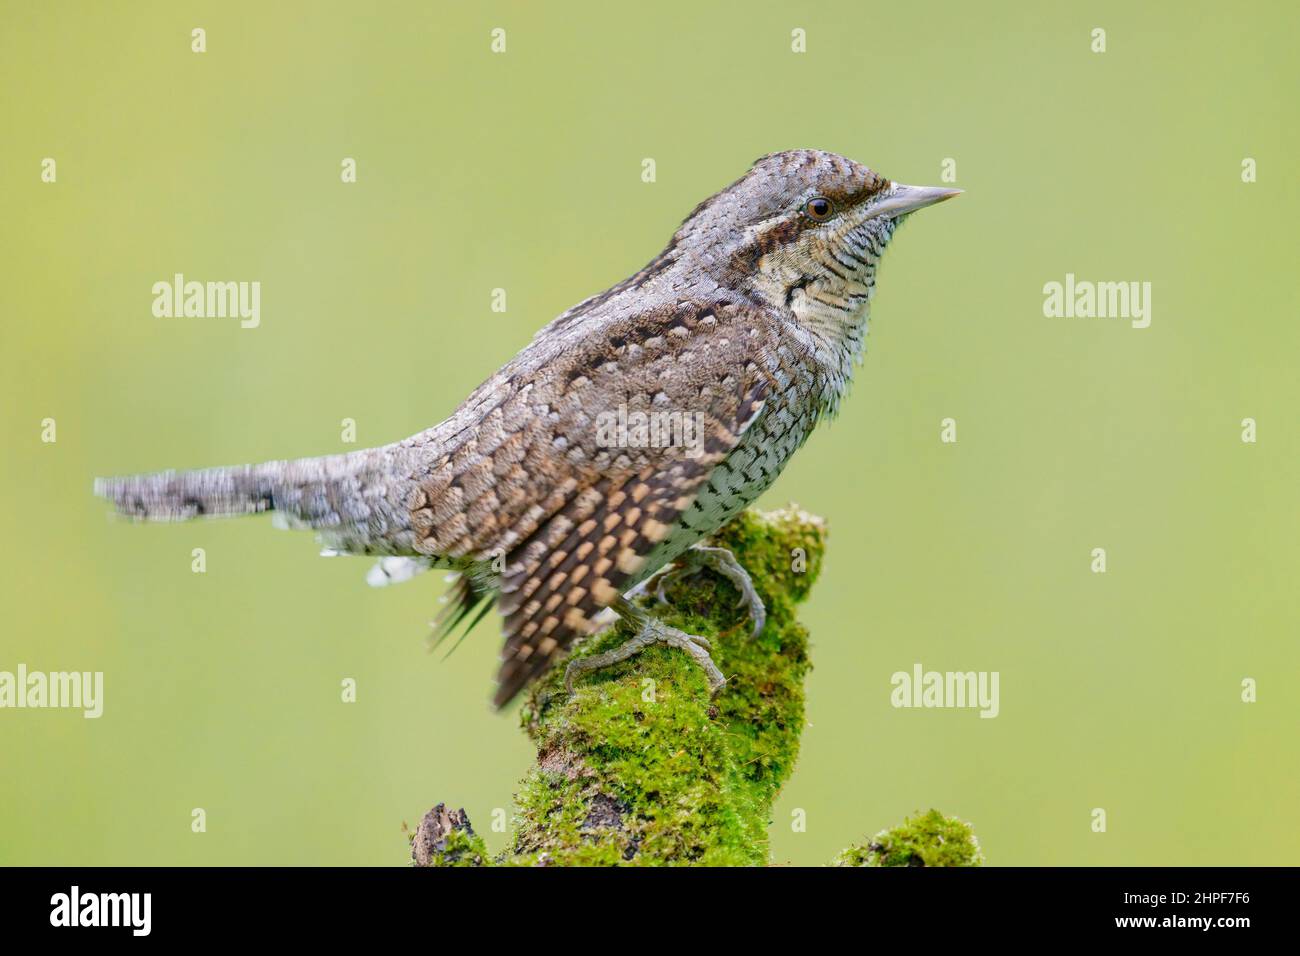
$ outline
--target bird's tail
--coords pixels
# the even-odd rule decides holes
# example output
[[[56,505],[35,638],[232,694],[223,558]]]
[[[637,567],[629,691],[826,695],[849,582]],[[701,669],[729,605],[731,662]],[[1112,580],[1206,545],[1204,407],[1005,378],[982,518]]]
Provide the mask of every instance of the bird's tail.
[[[166,472],[95,480],[94,493],[112,502],[119,513],[141,521],[181,521],[202,517],[229,517],[273,511],[281,513],[288,526],[331,530],[347,548],[390,540],[410,527],[404,503],[409,487],[394,459],[395,445],[341,455],[181,472]]]
[[[199,517],[227,517],[275,510],[277,489],[281,484],[282,462],[181,472],[169,471],[150,474],[95,479],[94,494],[112,502],[119,513],[139,520],[160,521],[181,521]]]

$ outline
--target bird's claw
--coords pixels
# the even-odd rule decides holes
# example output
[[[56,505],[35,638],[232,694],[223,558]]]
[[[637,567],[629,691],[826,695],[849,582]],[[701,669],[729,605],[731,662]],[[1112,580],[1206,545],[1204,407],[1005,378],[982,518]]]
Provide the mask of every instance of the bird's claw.
[[[763,631],[766,621],[766,610],[749,574],[727,548],[697,545],[687,552],[695,562],[716,572],[730,581],[741,595],[736,607],[746,607],[752,622],[751,636],[756,637]]]
[[[696,574],[704,567],[712,570],[724,577],[739,591],[740,597],[735,607],[746,607],[753,625],[751,635],[757,638],[766,625],[766,609],[753,584],[751,577],[729,549],[698,544],[693,546],[680,556],[672,567],[640,583],[626,594],[629,599],[644,596],[649,592],[650,584],[654,584],[654,596],[659,604],[670,604],[666,591],[671,581]]]
[[[660,604],[670,604],[666,590],[672,580],[698,573],[703,567],[712,570],[727,579],[741,593],[736,607],[746,607],[752,620],[752,635],[758,637],[766,624],[766,611],[749,575],[730,551],[724,548],[697,544],[682,554],[672,567],[646,579],[628,591],[614,607],[622,617],[637,621],[637,633],[620,645],[608,651],[571,659],[564,674],[564,687],[572,695],[575,677],[627,660],[653,644],[660,643],[687,651],[705,671],[711,696],[715,696],[727,680],[711,657],[712,643],[703,636],[688,634],[665,624],[635,606],[631,601],[650,595]]]
[[[707,639],[697,635],[692,635],[671,627],[653,618],[644,618],[637,633],[622,644],[606,652],[572,659],[567,666],[564,678],[565,690],[572,695],[574,679],[581,674],[604,668],[631,658],[653,644],[660,643],[687,651],[704,670],[709,684],[710,696],[715,696],[727,681],[710,655],[711,645]]]

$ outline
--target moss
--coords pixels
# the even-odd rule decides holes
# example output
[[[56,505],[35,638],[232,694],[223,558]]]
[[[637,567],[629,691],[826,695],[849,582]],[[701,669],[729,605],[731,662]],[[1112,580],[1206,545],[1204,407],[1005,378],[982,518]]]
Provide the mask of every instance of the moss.
[[[773,801],[794,766],[803,720],[803,679],[809,667],[807,634],[794,618],[795,605],[806,596],[821,566],[826,534],[821,520],[792,509],[769,514],[745,512],[715,536],[713,543],[731,550],[749,573],[769,613],[764,631],[755,638],[735,587],[710,571],[672,581],[666,607],[648,600],[645,605],[670,626],[711,640],[714,659],[729,682],[711,701],[703,671],[682,651],[656,645],[624,663],[579,677],[572,697],[564,693],[562,665],[533,689],[521,713],[522,723],[539,747],[539,761],[518,792],[513,850],[503,863],[756,865],[767,863],[767,826]],[[576,651],[585,655],[609,649],[632,636],[628,625],[622,624]]]
[[[572,696],[563,687],[564,661],[532,688],[520,714],[521,724],[538,746],[538,762],[520,784],[509,849],[493,861],[499,865],[764,865],[770,862],[767,831],[775,798],[794,768],[804,721],[804,679],[809,669],[808,634],[795,619],[796,606],[807,597],[822,567],[827,532],[822,521],[793,507],[772,513],[745,512],[714,536],[712,543],[730,550],[747,570],[767,610],[766,626],[756,638],[735,587],[711,571],[672,581],[666,606],[647,599],[645,606],[668,625],[711,640],[713,658],[729,682],[711,699],[703,670],[682,650],[656,645],[624,662],[577,678]],[[845,865],[872,858],[920,860],[928,865],[953,865],[958,823],[935,815],[947,830],[924,816],[891,833],[887,851],[845,851]],[[424,855],[431,865],[474,865],[482,860],[480,845],[465,821],[443,819],[435,832],[437,840],[471,840],[465,845],[450,843]],[[575,651],[581,656],[607,650],[632,636],[628,624],[621,624]]]
[[[484,865],[489,858],[482,838],[472,833],[468,835],[457,832],[448,838],[439,865],[463,867]]]
[[[952,817],[946,817],[937,810],[933,809],[925,813],[906,819],[901,826],[879,833],[866,844],[849,847],[836,858],[833,865],[882,867],[911,866],[950,867],[978,866],[985,862],[978,841],[969,824]]]

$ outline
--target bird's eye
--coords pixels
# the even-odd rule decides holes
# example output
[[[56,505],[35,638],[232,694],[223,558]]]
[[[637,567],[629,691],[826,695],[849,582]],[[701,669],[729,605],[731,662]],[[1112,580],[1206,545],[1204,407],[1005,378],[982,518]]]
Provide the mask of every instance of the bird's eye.
[[[808,200],[804,208],[805,213],[814,221],[821,222],[830,218],[834,211],[834,207],[830,200],[819,196]]]

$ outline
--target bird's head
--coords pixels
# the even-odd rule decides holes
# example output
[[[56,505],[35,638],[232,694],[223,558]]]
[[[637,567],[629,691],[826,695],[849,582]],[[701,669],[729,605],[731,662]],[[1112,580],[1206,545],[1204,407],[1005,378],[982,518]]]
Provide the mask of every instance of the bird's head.
[[[875,267],[900,221],[910,213],[958,194],[958,189],[898,184],[843,156],[818,150],[795,150],[762,156],[743,177],[699,206],[677,231],[673,245],[727,273],[728,284],[744,283],[769,302],[818,319],[859,313],[873,293]]]

